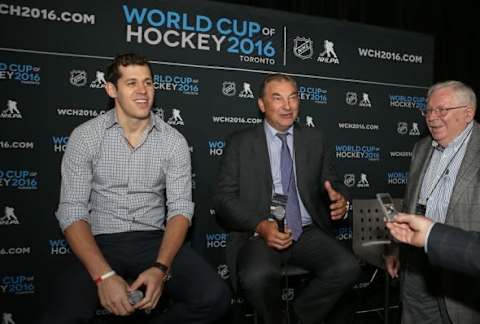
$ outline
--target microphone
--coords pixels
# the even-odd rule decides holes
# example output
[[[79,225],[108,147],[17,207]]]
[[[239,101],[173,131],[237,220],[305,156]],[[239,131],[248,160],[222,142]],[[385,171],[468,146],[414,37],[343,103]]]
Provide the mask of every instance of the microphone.
[[[278,230],[283,233],[285,232],[285,230],[284,221],[286,212],[284,207],[282,206],[271,206],[271,214],[277,222],[278,226]]]
[[[133,291],[129,291],[128,294],[128,301],[131,305],[135,305],[136,304],[142,300],[144,296],[143,292],[139,290],[135,290]]]

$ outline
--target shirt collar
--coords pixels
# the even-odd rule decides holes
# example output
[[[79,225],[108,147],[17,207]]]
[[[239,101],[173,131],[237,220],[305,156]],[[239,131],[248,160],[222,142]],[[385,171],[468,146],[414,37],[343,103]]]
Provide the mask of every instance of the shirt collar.
[[[119,125],[117,116],[115,112],[115,107],[107,112],[106,111],[105,129],[109,129],[116,125]],[[149,133],[151,131],[154,126],[157,130],[160,130],[160,126],[159,124],[154,117],[154,116],[153,112],[150,112],[149,121],[149,127],[147,127]]]
[[[105,127],[107,129],[111,128],[112,127],[116,124],[118,124],[117,118],[115,112],[115,108],[112,109],[106,112]]]
[[[265,132],[267,137],[271,140],[275,138],[277,133],[281,133],[270,125],[267,120],[264,120],[264,126]],[[293,136],[293,125],[285,132],[282,132],[285,133],[287,133]]]

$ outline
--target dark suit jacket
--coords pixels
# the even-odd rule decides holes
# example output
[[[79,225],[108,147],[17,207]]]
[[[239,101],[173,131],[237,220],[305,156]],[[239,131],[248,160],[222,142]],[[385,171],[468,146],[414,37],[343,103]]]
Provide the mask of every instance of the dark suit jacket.
[[[480,233],[467,231],[447,225],[436,223],[432,229],[428,241],[428,257],[432,264],[451,270],[468,274],[474,276],[480,276]]]
[[[269,216],[272,193],[272,178],[264,125],[262,124],[235,133],[228,137],[220,167],[215,197],[215,207],[219,221],[230,233],[226,251],[226,255],[234,288],[236,288],[236,258],[239,250],[245,241],[252,236],[258,223]],[[343,193],[347,198],[345,186],[338,178],[334,169],[332,159],[334,153],[328,154],[323,134],[318,130],[313,128],[304,128],[295,124],[294,131],[294,145],[297,185],[300,196],[315,225],[331,233],[331,226],[328,206],[329,202],[324,186],[324,180],[330,180],[334,188]]]
[[[480,216],[479,212],[480,202],[480,125],[474,121],[472,133],[454,185],[447,212],[445,223],[469,231],[480,231]],[[439,268],[441,281],[439,285],[443,293],[449,315],[453,323],[470,324],[480,323],[480,280],[476,280],[471,277]],[[414,147],[405,197],[403,211],[414,214],[424,176],[428,166],[433,150],[431,136],[427,136],[419,141]]]

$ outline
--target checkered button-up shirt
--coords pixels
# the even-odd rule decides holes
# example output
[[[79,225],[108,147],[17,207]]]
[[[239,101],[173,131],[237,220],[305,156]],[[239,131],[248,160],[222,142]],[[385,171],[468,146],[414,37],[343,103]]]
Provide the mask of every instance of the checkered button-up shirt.
[[[155,230],[164,227],[165,221],[171,217],[179,214],[191,220],[194,208],[191,192],[191,166],[189,149],[186,140],[181,134],[155,115],[151,113],[150,126],[145,131],[142,143],[134,149],[130,147],[116,118],[113,108],[105,114],[88,121],[76,128],[71,135],[62,162],[62,180],[59,206],[56,215],[63,230],[76,221],[84,220],[90,223],[93,235],[133,231]]]

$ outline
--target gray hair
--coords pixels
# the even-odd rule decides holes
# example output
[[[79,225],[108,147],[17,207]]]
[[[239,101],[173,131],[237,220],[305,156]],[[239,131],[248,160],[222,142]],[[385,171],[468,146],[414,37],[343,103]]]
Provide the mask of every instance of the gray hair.
[[[453,80],[439,82],[433,85],[428,89],[427,96],[427,104],[435,91],[442,89],[447,88],[451,89],[458,100],[463,104],[472,106],[475,111],[476,109],[476,97],[475,93],[472,88],[462,82]]]

